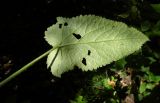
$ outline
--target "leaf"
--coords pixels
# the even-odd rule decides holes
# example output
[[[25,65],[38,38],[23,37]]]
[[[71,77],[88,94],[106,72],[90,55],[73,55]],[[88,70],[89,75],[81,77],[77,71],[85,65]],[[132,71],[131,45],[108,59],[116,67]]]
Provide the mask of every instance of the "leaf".
[[[71,18],[67,18],[59,17],[57,19],[57,23],[50,27],[49,27],[45,33],[45,38],[48,43],[54,47],[57,47],[57,49],[51,52],[48,56],[47,63],[48,67],[51,67],[51,71],[55,76],[60,77],[62,73],[71,70],[76,66],[80,68],[84,71],[86,71],[96,69],[117,60],[121,59],[121,58],[130,54],[141,48],[142,44],[144,44],[148,39],[147,37],[133,27],[129,27],[125,24],[121,22],[118,22],[106,19],[98,16],[90,15],[86,15],[82,16],[83,15]],[[55,58],[54,61],[53,60],[52,62],[53,58]]]
[[[158,21],[157,22],[153,27],[152,30],[155,36],[160,36],[160,20]]]
[[[87,103],[87,102],[83,96],[77,96],[75,101],[71,100],[70,103]]]
[[[139,88],[139,93],[141,93],[145,92],[147,88],[146,87],[147,84],[145,83],[141,83],[140,87]]]
[[[117,69],[121,69],[125,68],[125,66],[127,63],[125,59],[126,58],[123,58],[115,62],[115,66]]]
[[[160,4],[151,4],[151,5],[156,12],[160,13]]]
[[[151,27],[151,23],[149,21],[145,21],[141,23],[141,31],[145,32],[149,30]]]

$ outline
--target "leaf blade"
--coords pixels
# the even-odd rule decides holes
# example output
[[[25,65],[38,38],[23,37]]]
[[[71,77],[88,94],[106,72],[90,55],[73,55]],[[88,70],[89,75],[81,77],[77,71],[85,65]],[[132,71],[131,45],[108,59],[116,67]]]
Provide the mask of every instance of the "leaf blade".
[[[130,28],[125,24],[123,23],[110,20],[98,16],[90,15],[87,15],[83,16],[79,16],[71,18],[63,18],[61,17],[57,18],[57,23],[51,27],[49,27],[53,29],[48,29],[50,30],[45,32],[45,37],[49,44],[53,46],[58,45],[60,51],[57,56],[55,61],[51,66],[51,70],[54,75],[60,77],[62,73],[71,70],[76,66],[80,68],[84,71],[86,71],[96,69],[117,60],[122,58],[123,57],[128,55],[141,48],[142,44],[144,44],[147,40],[148,42],[148,38],[140,32],[134,28],[130,27]],[[62,29],[57,26],[61,24],[62,24]],[[63,25],[67,22],[67,26]],[[75,35],[79,36],[79,38],[75,37]],[[88,55],[88,51],[90,51],[90,55]],[[47,62],[47,65],[49,65],[49,62]],[[58,34],[55,35],[54,32]]]

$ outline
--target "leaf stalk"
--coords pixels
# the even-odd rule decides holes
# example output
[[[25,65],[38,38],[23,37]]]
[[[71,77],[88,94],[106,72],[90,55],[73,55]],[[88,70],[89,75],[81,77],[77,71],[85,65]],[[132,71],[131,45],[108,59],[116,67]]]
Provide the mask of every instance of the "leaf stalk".
[[[47,56],[50,52],[56,49],[58,47],[53,47],[53,48],[49,50],[43,54],[33,60],[29,63],[24,66],[20,69],[12,74],[8,77],[2,81],[0,83],[0,87],[4,86],[4,85],[20,74],[25,71],[33,65],[39,61],[43,58]]]

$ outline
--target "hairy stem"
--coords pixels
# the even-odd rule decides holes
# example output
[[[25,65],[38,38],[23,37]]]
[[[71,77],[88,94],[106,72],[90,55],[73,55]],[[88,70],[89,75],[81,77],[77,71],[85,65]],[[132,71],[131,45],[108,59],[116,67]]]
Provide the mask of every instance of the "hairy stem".
[[[24,66],[19,70],[14,73],[2,81],[0,83],[0,87],[1,87],[7,83],[20,74],[26,70],[40,60],[46,56],[52,51],[56,49],[58,47],[55,47],[51,49],[46,52],[33,60],[29,63]]]

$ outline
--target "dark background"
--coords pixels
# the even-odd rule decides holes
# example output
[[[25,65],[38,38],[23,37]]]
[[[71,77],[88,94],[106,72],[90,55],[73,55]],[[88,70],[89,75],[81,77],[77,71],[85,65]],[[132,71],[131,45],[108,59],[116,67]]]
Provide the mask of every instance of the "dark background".
[[[14,67],[13,65],[11,72],[7,76],[17,70],[21,67],[26,64],[30,61],[43,53],[51,48],[44,39],[44,31],[50,26],[56,22],[56,16],[71,17],[76,16],[82,14],[93,14],[105,17],[111,19],[117,19],[116,14],[122,13],[128,10],[128,4],[130,0],[9,0],[1,0],[0,3],[0,57],[5,56],[9,57],[13,61]],[[20,75],[4,87],[0,88],[0,103],[33,103],[37,102],[54,103],[67,103],[68,98],[72,98],[76,91],[80,86],[75,85],[71,82],[72,78],[70,78],[70,83],[62,81],[66,79],[62,77],[62,80],[55,84],[53,84],[53,77],[49,70],[46,69],[46,58],[45,58],[25,72]],[[76,77],[82,78],[79,82],[83,81],[83,75],[76,75]],[[159,0],[149,0],[155,3]]]

